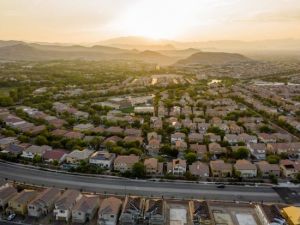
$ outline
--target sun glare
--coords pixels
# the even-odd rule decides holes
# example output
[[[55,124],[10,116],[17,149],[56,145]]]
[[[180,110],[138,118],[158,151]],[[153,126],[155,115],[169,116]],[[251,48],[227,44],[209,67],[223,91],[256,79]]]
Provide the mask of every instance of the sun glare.
[[[127,11],[121,17],[116,23],[121,24],[121,29],[124,34],[136,35],[154,39],[172,39],[176,38],[183,33],[193,25],[190,21],[197,21],[194,17],[193,19],[194,14],[189,12],[194,5],[183,6],[183,2],[173,1],[159,1],[155,0],[153,1],[140,1],[134,5]]]

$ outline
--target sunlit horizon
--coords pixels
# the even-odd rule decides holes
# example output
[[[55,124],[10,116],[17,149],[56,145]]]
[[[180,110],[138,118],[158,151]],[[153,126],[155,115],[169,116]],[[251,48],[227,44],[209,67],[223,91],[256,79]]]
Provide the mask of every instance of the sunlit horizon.
[[[300,2],[296,0],[267,0],[263,1],[255,0],[229,0],[225,2],[218,0],[166,0],[162,1],[156,0],[115,0],[111,1],[95,0],[86,1],[80,0],[66,0],[62,1],[54,0],[1,0],[0,5],[0,40],[20,40],[34,42],[73,43],[92,43],[118,37],[137,36],[155,40],[198,41],[231,40],[248,41],[278,39],[300,39]]]

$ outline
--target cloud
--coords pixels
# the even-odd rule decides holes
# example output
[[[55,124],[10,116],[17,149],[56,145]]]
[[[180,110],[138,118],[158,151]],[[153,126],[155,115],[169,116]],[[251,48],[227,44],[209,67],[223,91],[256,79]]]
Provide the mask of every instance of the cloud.
[[[247,18],[241,19],[236,21],[243,22],[300,22],[300,8],[298,8],[296,9],[285,10],[279,11],[271,11],[259,12]]]

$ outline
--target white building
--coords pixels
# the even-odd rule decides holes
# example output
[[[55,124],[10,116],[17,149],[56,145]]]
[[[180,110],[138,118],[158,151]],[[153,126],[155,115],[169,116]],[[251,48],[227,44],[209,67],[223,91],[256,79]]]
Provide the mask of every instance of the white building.
[[[114,153],[110,153],[106,151],[98,151],[94,153],[93,153],[90,158],[89,161],[90,164],[96,165],[102,168],[108,169],[112,168],[115,157],[115,155]]]

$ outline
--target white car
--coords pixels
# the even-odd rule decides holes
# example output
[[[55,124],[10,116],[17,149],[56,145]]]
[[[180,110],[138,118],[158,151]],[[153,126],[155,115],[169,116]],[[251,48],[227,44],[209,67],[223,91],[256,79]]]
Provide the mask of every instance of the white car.
[[[7,219],[8,221],[12,221],[16,216],[16,214],[10,214]]]

